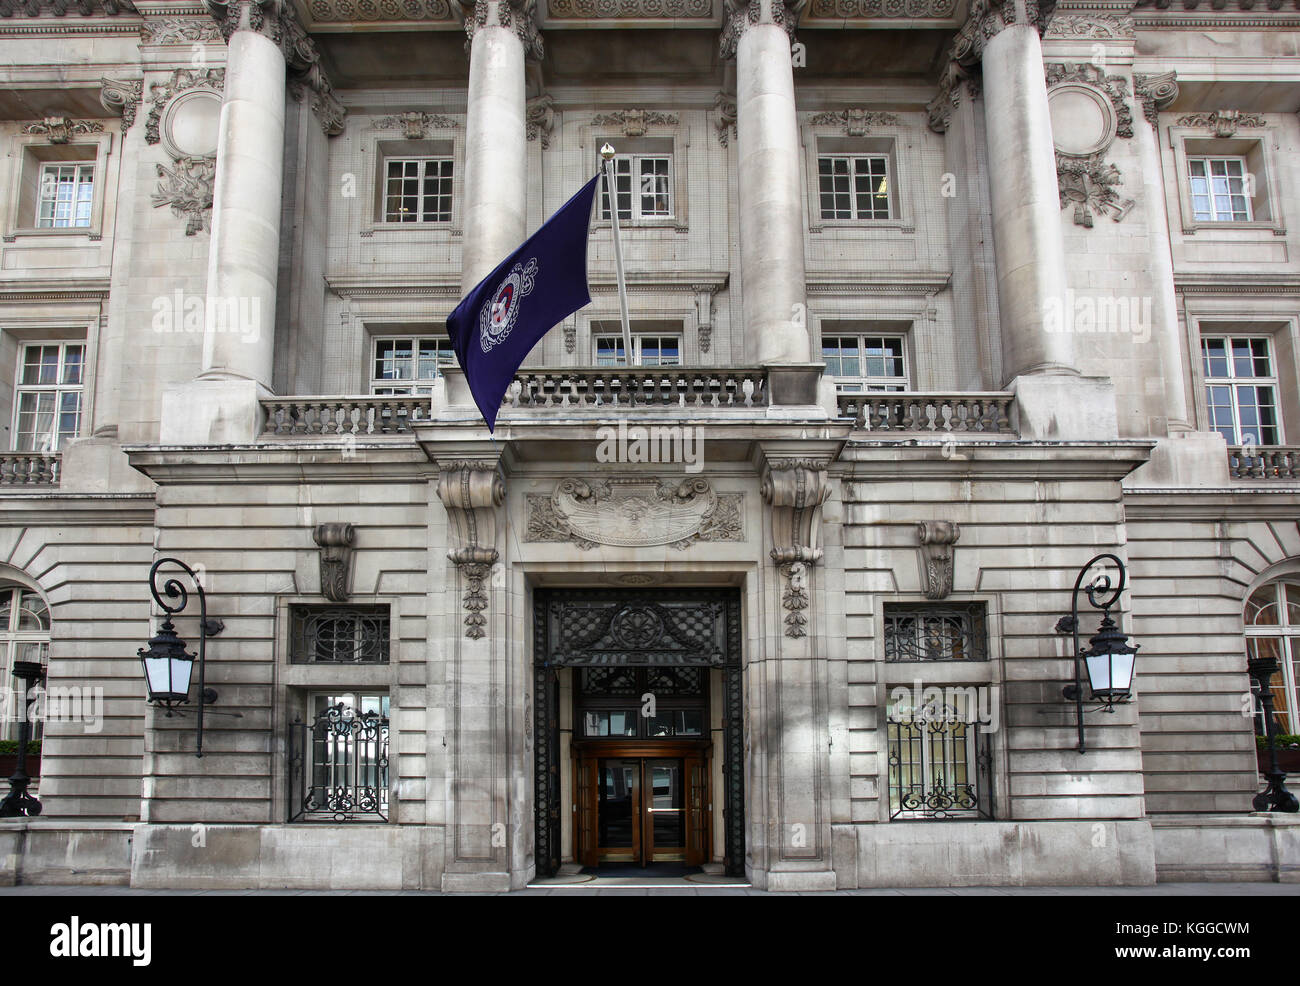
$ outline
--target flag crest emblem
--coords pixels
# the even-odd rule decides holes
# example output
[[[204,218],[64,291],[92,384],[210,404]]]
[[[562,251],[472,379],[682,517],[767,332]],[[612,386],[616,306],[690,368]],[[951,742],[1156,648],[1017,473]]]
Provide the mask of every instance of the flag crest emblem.
[[[526,264],[516,263],[497,289],[484,303],[480,311],[479,321],[480,333],[480,349],[485,354],[508,337],[518,318],[521,300],[532,291],[538,270],[537,258],[530,258]]]

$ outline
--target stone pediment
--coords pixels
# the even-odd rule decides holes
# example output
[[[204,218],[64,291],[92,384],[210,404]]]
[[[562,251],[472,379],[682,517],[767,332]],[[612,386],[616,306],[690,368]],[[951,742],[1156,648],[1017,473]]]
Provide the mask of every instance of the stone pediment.
[[[527,504],[528,515],[525,542],[571,542],[585,550],[600,545],[619,547],[644,547],[669,545],[682,550],[697,541],[743,541],[739,493],[717,493],[703,477],[676,481],[650,477],[622,477],[598,480],[564,479],[550,495],[528,495]]]

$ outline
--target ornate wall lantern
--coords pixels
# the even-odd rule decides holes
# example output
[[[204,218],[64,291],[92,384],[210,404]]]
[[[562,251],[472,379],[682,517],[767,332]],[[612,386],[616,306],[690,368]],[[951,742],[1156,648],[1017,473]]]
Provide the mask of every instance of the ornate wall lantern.
[[[1085,752],[1082,674],[1086,674],[1091,700],[1100,703],[1096,711],[1114,712],[1114,706],[1130,699],[1136,656],[1140,645],[1128,644],[1128,635],[1121,632],[1109,613],[1118,601],[1126,585],[1126,569],[1120,558],[1112,553],[1096,555],[1078,573],[1072,593],[1072,612],[1056,623],[1056,632],[1073,634],[1074,682],[1063,690],[1064,697],[1075,702],[1078,725],[1078,751]],[[1086,649],[1080,647],[1079,624],[1079,594],[1085,577],[1097,562],[1112,562],[1118,572],[1118,582],[1112,590],[1111,575],[1103,572],[1094,577],[1084,589],[1091,607],[1102,611],[1102,620],[1097,632],[1092,636]]]
[[[147,702],[164,710],[167,717],[184,714],[178,707],[188,703],[196,657],[198,666],[198,689],[196,757],[202,757],[202,737],[205,706],[215,703],[218,697],[215,690],[205,687],[205,639],[217,635],[225,628],[220,620],[207,618],[206,598],[201,582],[193,570],[176,558],[166,557],[157,560],[151,568],[149,578],[151,595],[167,616],[157,634],[150,639],[148,647],[137,650],[142,663],[148,693]],[[158,570],[166,563],[180,568],[193,582],[199,597],[201,631],[197,654],[185,652],[186,643],[175,631],[171,616],[184,610],[188,600],[188,591],[182,582],[174,578],[165,579],[159,591]],[[241,718],[241,713],[227,712],[223,714]],[[172,604],[164,600],[163,595],[176,603]]]

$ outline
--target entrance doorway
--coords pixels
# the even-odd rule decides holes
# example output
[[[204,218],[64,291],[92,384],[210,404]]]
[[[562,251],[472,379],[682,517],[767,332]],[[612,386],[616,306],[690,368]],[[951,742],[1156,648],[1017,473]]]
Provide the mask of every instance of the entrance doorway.
[[[660,590],[538,589],[535,595],[535,658],[533,735],[536,870],[539,876],[555,876],[562,863],[696,866],[719,861],[728,875],[744,876],[744,756],[739,592],[725,589]]]
[[[674,862],[696,867],[711,860],[708,757],[697,749],[657,748],[652,756],[629,756],[630,749],[592,745],[575,754],[575,859],[586,867],[616,862],[644,867],[655,863]]]

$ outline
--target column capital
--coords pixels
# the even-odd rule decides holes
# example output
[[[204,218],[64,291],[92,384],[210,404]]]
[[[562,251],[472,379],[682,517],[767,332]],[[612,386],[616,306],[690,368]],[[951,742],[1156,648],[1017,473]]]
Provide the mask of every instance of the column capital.
[[[526,56],[540,61],[544,54],[544,44],[538,24],[536,0],[475,0],[472,4],[461,0],[464,11],[464,24],[467,38],[466,45],[467,52],[478,29],[489,27],[499,27],[513,30],[523,45]]]
[[[297,100],[310,92],[310,104],[327,136],[342,133],[346,111],[335,94],[322,66],[319,50],[300,23],[289,0],[205,0],[208,9],[227,44],[236,31],[246,30],[261,34],[277,45],[284,57],[289,74],[288,85]]]
[[[793,44],[798,20],[808,0],[747,0],[725,0],[725,15],[723,31],[720,41],[720,54],[725,59],[733,58],[740,38],[750,27],[765,24],[775,25],[783,28]]]
[[[972,65],[980,60],[986,43],[1007,27],[1022,24],[1036,28],[1040,36],[1044,33],[1056,8],[1056,0],[972,0],[967,19],[954,38],[950,58],[962,65]]]
[[[1175,71],[1172,70],[1164,73],[1154,74],[1134,74],[1133,78],[1135,95],[1141,104],[1144,116],[1154,129],[1157,125],[1158,112],[1177,98],[1179,91]]]

